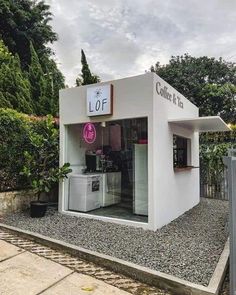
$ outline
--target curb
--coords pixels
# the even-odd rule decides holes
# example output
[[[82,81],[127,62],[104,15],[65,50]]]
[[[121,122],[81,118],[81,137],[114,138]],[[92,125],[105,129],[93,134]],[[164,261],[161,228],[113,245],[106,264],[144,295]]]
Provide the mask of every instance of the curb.
[[[89,261],[107,268],[108,269],[123,274],[139,281],[171,292],[177,295],[218,295],[228,266],[229,250],[229,238],[227,241],[216,267],[208,286],[207,287],[187,281],[171,275],[145,267],[110,256],[93,251],[48,237],[44,236],[43,235],[0,223],[0,228],[6,229],[26,238],[40,243],[44,245],[73,255],[85,260]]]

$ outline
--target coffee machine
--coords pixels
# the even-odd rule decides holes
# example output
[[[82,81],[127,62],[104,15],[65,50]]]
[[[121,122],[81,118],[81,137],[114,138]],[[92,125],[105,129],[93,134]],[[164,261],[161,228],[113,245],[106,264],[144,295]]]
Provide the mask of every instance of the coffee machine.
[[[95,154],[87,154],[85,155],[86,159],[86,168],[87,172],[97,172],[102,170],[101,163],[101,155],[98,155],[94,153]]]

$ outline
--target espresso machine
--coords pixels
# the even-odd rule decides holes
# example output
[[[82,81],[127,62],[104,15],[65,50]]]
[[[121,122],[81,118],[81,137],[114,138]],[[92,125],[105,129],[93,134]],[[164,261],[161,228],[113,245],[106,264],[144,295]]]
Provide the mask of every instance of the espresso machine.
[[[86,165],[86,171],[89,172],[97,172],[102,171],[101,159],[101,155],[98,155],[94,153],[92,154],[87,154],[85,155]]]

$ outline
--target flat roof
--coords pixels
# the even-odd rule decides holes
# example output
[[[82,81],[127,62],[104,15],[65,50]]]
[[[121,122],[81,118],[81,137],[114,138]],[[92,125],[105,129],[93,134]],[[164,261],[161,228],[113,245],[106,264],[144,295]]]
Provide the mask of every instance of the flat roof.
[[[183,128],[184,128],[191,130],[201,132],[210,132],[225,131],[229,131],[231,130],[229,126],[218,116],[209,116],[207,117],[188,118],[180,119],[171,119],[167,121],[171,124],[174,124]]]

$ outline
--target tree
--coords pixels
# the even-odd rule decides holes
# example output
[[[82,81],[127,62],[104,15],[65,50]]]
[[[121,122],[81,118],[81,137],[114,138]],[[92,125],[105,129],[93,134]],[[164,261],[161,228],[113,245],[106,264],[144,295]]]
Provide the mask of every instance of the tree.
[[[32,105],[30,110],[19,110],[39,115],[52,114],[57,116],[59,107],[59,90],[65,87],[64,82],[64,77],[57,67],[56,63],[52,58],[52,50],[47,45],[57,40],[57,36],[49,24],[52,16],[49,10],[50,6],[41,1],[29,0],[0,0],[0,36],[8,48],[10,53],[14,56],[18,55],[20,59],[20,65],[22,69],[22,74],[27,81],[30,77],[30,92]],[[11,104],[7,103],[6,98],[4,103],[1,95],[2,106],[14,108]]]
[[[90,68],[89,70],[89,65],[88,65],[86,57],[84,52],[82,48],[81,53],[81,57],[82,71],[81,69],[82,74],[79,75],[76,80],[76,86],[87,85],[96,83],[100,82],[100,78],[96,75],[91,73]]]
[[[186,97],[192,102],[200,108],[200,115],[221,115],[225,120],[233,122],[236,120],[235,113],[236,104],[235,97],[236,73],[236,67],[234,63],[227,62],[219,58],[218,60],[214,58],[210,58],[206,56],[196,58],[186,54],[183,56],[172,56],[168,64],[161,66],[158,61],[156,65],[151,67],[151,71],[155,72]]]
[[[65,88],[65,81],[64,77],[60,71],[58,70],[56,62],[52,59],[45,55],[42,59],[42,68],[44,73],[44,77],[46,82],[46,95],[48,102],[47,102],[49,109],[47,107],[46,110],[50,110],[50,112],[49,113],[55,116],[58,116],[59,108],[59,90]],[[48,112],[45,113],[48,114]]]
[[[236,95],[236,86],[230,83],[226,83],[222,85],[213,84],[207,83],[202,89],[200,93],[201,97],[201,109],[204,110],[204,115],[219,115],[227,122],[236,123],[236,107],[235,103]]]
[[[59,103],[59,99],[58,95],[60,89],[64,88],[64,78],[60,71],[57,68],[55,61],[49,58],[45,55],[42,60],[43,60],[44,69],[41,64],[41,63],[32,43],[30,44],[31,54],[31,62],[29,68],[29,73],[28,75],[31,86],[31,95],[33,103],[33,109],[35,114],[40,115],[48,115],[46,114],[58,115]]]
[[[18,55],[14,56],[9,52],[7,48],[1,40],[0,42],[0,107],[13,108],[19,111],[27,113],[32,113],[31,99],[30,92],[30,85],[28,80],[25,76],[21,69],[20,61]]]
[[[3,41],[0,41],[0,107],[7,108],[11,108],[29,114],[46,115],[48,114],[57,115],[59,106],[58,99],[58,95],[59,89],[63,88],[64,84],[64,78],[58,69],[56,63],[51,59],[47,57],[47,66],[44,73],[37,54],[32,44],[30,45],[31,51],[31,62],[28,72],[22,71],[19,57],[16,53],[15,57],[4,44]]]
[[[22,63],[23,68],[26,69],[29,64],[31,59],[30,50],[30,42],[33,43],[36,51],[40,57],[45,53],[50,55],[51,51],[47,44],[57,40],[57,36],[55,32],[53,32],[52,28],[49,24],[52,15],[49,10],[50,6],[44,3],[44,1],[20,0],[0,0],[0,35],[6,45],[13,54],[18,54]]]
[[[28,75],[31,87],[31,93],[33,109],[34,114],[41,115],[44,110],[45,104],[46,82],[44,78],[44,74],[37,54],[32,43],[30,45],[31,58],[31,62],[29,68],[29,73]]]

